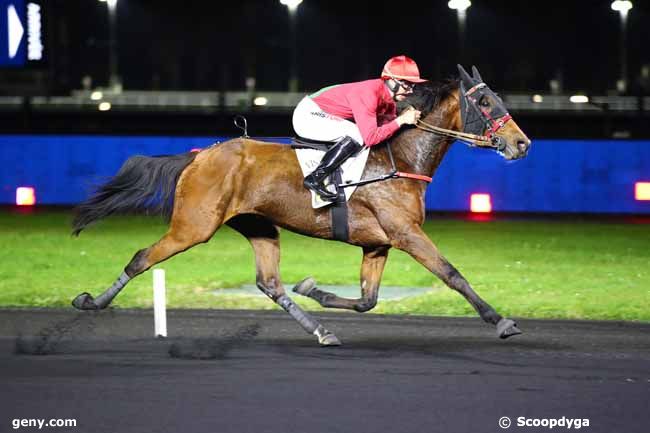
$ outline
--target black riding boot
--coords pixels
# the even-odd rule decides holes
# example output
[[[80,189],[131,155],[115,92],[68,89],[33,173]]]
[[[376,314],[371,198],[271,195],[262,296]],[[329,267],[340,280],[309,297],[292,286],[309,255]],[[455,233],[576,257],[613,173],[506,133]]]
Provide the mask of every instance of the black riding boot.
[[[363,146],[350,137],[346,136],[327,150],[319,165],[312,173],[305,177],[303,183],[305,187],[314,191],[324,200],[329,201],[334,201],[338,195],[329,191],[324,186],[323,181],[337,168],[351,156],[360,151]]]

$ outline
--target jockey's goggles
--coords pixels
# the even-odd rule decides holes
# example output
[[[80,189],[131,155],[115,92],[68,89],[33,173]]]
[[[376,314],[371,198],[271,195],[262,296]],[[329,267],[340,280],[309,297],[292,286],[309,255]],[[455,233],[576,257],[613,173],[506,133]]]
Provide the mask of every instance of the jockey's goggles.
[[[401,88],[408,92],[412,92],[414,88],[415,84],[416,83],[413,83],[401,80],[394,79],[398,84]]]

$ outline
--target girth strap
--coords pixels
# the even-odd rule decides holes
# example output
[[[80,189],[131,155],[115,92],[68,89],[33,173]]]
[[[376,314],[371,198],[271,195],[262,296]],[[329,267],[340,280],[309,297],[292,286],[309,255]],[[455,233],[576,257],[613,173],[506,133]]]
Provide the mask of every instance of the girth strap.
[[[333,205],[330,207],[331,211],[332,233],[334,239],[340,241],[347,242],[349,238],[348,213],[348,209],[345,192],[344,188],[337,187],[337,197]],[[342,184],[341,169],[337,168],[331,175],[331,180],[337,185]]]

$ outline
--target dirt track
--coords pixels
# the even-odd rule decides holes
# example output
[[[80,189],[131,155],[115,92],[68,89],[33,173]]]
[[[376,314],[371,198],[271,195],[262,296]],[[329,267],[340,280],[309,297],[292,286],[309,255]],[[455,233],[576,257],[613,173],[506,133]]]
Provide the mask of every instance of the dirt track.
[[[180,310],[168,312],[169,339],[153,339],[153,312],[145,310],[109,310],[96,313],[81,313],[70,310],[0,310],[0,431],[39,431],[35,428],[12,429],[13,418],[76,418],[77,428],[44,428],[40,431],[107,432],[448,432],[499,432],[498,418],[508,415],[514,424],[507,431],[564,431],[568,428],[516,427],[517,417],[589,419],[589,425],[580,431],[616,433],[648,432],[650,422],[650,325],[616,322],[518,321],[525,334],[505,341],[496,338],[492,329],[477,319],[404,317],[343,314],[318,314],[319,319],[345,343],[340,348],[321,348],[282,312],[257,312]]]

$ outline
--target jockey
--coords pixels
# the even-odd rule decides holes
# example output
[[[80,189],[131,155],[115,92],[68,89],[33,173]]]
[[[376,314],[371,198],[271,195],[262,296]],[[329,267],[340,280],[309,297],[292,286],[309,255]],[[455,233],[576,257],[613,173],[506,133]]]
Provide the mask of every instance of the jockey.
[[[326,87],[315,93],[307,96],[298,104],[293,113],[293,128],[299,136],[314,140],[336,142],[327,151],[318,167],[304,179],[304,187],[316,191],[323,200],[332,201],[336,200],[336,194],[327,190],[322,182],[348,158],[362,149],[364,145],[369,147],[388,139],[404,124],[415,124],[420,116],[420,112],[414,109],[405,110],[399,117],[396,112],[396,101],[400,101],[413,91],[414,84],[428,81],[420,77],[418,66],[411,58],[401,55],[392,58],[387,61],[381,74],[381,78]]]

